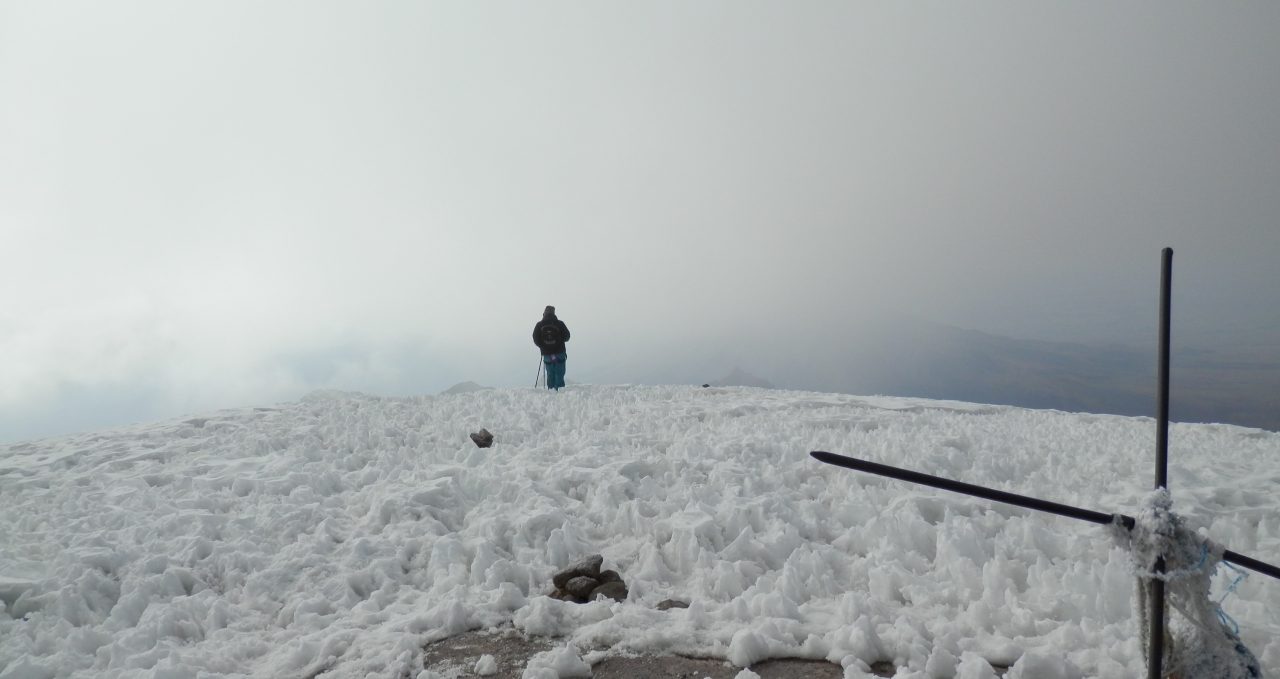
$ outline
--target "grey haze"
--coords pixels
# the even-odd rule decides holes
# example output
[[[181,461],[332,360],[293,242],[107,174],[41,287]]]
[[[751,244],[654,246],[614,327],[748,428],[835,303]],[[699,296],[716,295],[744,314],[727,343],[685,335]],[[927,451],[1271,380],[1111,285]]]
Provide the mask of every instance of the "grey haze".
[[[570,380],[708,382],[737,367],[781,387],[883,391],[1128,413],[1103,393],[1143,395],[1151,380],[1159,249],[1171,245],[1175,254],[1175,408],[1199,374],[1206,403],[1248,402],[1265,416],[1187,415],[1276,428],[1280,326],[1280,47],[1278,3],[830,2],[114,2],[0,0],[0,441],[293,398],[317,387],[432,394],[464,379],[495,386],[532,384],[537,359],[527,335],[544,305],[555,304],[572,329]],[[1042,399],[1050,383],[1078,384],[1077,393]]]

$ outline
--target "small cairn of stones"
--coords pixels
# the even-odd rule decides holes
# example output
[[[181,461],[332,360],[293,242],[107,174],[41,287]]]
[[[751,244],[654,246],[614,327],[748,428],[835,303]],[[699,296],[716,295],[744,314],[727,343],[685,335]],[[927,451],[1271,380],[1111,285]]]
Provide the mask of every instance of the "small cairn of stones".
[[[612,570],[601,570],[603,559],[601,555],[595,554],[584,558],[553,576],[553,583],[555,590],[550,596],[555,599],[580,603],[587,603],[601,596],[621,602],[626,600],[629,591],[619,574]]]

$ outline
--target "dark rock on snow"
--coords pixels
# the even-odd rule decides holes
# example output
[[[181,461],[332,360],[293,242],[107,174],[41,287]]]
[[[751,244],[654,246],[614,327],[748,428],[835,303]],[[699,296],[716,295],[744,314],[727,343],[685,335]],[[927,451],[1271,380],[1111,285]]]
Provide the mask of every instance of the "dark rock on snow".
[[[570,579],[562,589],[575,597],[579,598],[590,599],[593,591],[602,584],[594,578],[585,576],[579,576]]]
[[[575,603],[587,603],[587,599],[584,597],[577,597],[566,591],[558,589],[548,596],[553,599]]]
[[[598,579],[601,573],[600,569],[603,562],[602,555],[596,554],[584,558],[553,576],[553,585],[558,589],[563,589],[570,580],[576,577],[583,576]]]
[[[601,584],[592,590],[588,598],[592,600],[602,596],[619,602],[625,601],[628,595],[628,590],[625,584],[621,581],[609,581]]]
[[[480,448],[487,448],[492,445],[494,438],[492,434],[483,428],[477,432],[471,433],[470,436],[471,440]]]
[[[596,554],[584,558],[553,576],[554,592],[549,596],[558,600],[584,603],[603,597],[619,601],[625,601],[628,595],[628,590],[620,575],[616,571],[610,570],[601,571],[603,560],[601,555]]]

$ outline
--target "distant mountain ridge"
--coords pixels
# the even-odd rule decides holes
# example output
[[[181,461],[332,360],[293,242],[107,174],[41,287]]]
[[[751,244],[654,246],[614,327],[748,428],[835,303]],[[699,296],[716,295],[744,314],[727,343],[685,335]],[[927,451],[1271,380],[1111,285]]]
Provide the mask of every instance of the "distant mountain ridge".
[[[751,374],[738,367],[734,367],[729,374],[724,377],[709,383],[710,385],[719,387],[730,386],[756,387],[769,389],[776,388],[775,385],[767,380]]]
[[[901,316],[830,324],[836,327],[804,329],[773,340],[742,342],[737,337],[773,337],[769,333],[741,330],[722,340],[659,349],[665,361],[620,361],[592,376],[593,381],[655,384],[704,383],[707,372],[728,374],[715,385],[761,386],[865,395],[896,395],[1056,410],[1138,416],[1155,415],[1156,349],[1010,338]],[[1170,415],[1174,421],[1224,423],[1280,431],[1280,347],[1254,346],[1247,352],[1205,351],[1173,344]]]
[[[455,394],[468,393],[490,389],[492,388],[484,386],[472,381],[465,381],[456,384],[447,389],[440,392],[441,395],[450,394]]]
[[[868,385],[878,392],[1025,407],[1149,417],[1156,413],[1156,349],[1143,350],[1119,345],[1096,345],[1016,339],[937,325],[926,340],[882,345],[873,364],[882,367],[873,372],[874,382]],[[1171,357],[1170,418],[1176,421],[1228,423],[1280,431],[1280,359],[1241,361],[1213,352],[1175,348]]]

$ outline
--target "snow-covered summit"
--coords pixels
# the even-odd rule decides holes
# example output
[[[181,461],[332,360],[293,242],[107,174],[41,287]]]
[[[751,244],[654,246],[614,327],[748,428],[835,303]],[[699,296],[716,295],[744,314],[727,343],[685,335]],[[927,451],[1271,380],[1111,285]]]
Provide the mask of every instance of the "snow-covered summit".
[[[269,408],[251,408],[105,432],[0,446],[0,677],[316,676],[416,676],[425,643],[473,628],[509,622],[533,634],[562,634],[573,653],[600,646],[623,652],[682,653],[725,658],[741,665],[774,655],[824,658],[845,664],[850,677],[872,661],[891,660],[911,677],[988,677],[989,664],[1014,665],[1009,676],[1140,677],[1143,664],[1130,604],[1134,583],[1127,556],[1101,528],[825,466],[807,456],[810,450],[828,450],[1105,511],[1130,511],[1149,490],[1153,421],[926,400],[739,388],[573,386],[565,390],[497,389],[419,398],[391,398],[329,392]],[[1174,425],[1171,435],[1171,486],[1177,512],[1217,540],[1265,561],[1280,562],[1280,434],[1230,426]],[[1258,575],[1243,582],[1223,605],[1270,676],[1280,672],[1280,584]],[[629,601],[578,605],[548,599],[552,572],[587,553],[600,553],[629,583]],[[467,435],[483,426],[497,436],[493,448],[478,449]],[[653,606],[667,597],[693,602],[686,610],[658,611]]]

